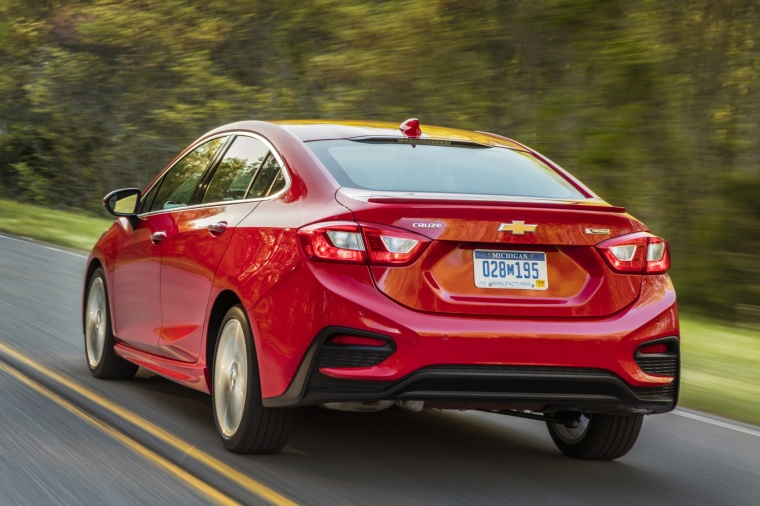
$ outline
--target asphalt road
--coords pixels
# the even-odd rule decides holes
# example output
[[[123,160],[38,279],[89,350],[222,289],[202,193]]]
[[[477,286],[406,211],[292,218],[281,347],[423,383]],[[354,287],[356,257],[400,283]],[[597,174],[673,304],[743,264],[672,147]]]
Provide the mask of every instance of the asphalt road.
[[[637,445],[628,455],[614,462],[584,462],[565,458],[554,447],[542,423],[489,414],[465,412],[429,412],[413,415],[394,410],[371,414],[344,413],[312,408],[300,410],[294,435],[283,453],[272,456],[237,456],[224,451],[214,430],[209,397],[141,372],[134,381],[103,381],[92,378],[86,368],[79,317],[84,255],[0,235],[0,504],[214,504],[218,503],[347,505],[364,504],[420,505],[456,504],[629,505],[760,505],[760,429],[684,410],[647,418]]]

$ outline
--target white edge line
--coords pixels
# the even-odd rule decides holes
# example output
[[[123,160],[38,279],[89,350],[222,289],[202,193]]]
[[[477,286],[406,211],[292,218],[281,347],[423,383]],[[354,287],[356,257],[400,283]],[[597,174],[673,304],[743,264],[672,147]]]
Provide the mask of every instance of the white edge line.
[[[0,238],[23,243],[29,244],[45,249],[62,253],[81,258],[87,258],[88,256],[83,254],[75,253],[71,251],[50,246],[40,243],[33,239],[22,239],[8,236],[0,234]]]
[[[683,411],[681,409],[673,411],[673,414],[712,425],[731,430],[756,437],[760,437],[760,430],[755,430],[731,423],[715,419],[689,412]]]

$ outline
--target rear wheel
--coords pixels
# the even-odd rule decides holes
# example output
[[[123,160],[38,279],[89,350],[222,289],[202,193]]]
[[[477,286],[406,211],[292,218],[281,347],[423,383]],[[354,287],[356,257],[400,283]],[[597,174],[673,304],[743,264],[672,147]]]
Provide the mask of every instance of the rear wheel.
[[[285,445],[294,425],[294,409],[266,408],[262,405],[258,366],[250,328],[242,307],[238,305],[231,308],[224,317],[217,340],[213,371],[212,400],[216,426],[226,448],[235,453],[271,454],[280,451]]]
[[[93,272],[88,285],[84,318],[85,349],[88,366],[93,376],[102,379],[128,379],[133,377],[139,367],[115,354],[114,347],[115,342],[113,336],[104,271],[99,268]]]
[[[556,446],[567,456],[579,459],[596,460],[612,460],[623,456],[633,447],[639,435],[643,422],[643,415],[616,415],[582,414],[577,427],[569,427],[561,423],[547,422],[549,432]]]

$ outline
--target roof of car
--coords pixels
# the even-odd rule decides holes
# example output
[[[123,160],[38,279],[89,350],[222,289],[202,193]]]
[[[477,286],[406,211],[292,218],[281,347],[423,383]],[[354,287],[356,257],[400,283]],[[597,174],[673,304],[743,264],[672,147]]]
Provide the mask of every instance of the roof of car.
[[[281,120],[268,123],[277,125],[288,131],[305,142],[318,140],[343,139],[362,137],[380,137],[403,138],[404,136],[399,129],[399,124],[389,122],[342,120]],[[508,138],[493,134],[433,126],[421,122],[422,139],[434,139],[451,140],[506,147],[521,150],[528,150],[525,146]],[[245,121],[224,126],[217,130],[226,130],[231,128],[258,131],[261,127],[263,122],[255,121]]]

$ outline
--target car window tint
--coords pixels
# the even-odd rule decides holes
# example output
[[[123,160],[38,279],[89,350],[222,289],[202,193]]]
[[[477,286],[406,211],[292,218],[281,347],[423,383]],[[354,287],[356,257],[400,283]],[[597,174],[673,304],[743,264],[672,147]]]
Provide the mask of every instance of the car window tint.
[[[251,137],[237,136],[227,151],[220,164],[215,171],[202,200],[203,203],[239,200],[244,198],[252,179],[268,152],[267,146],[261,141]]]
[[[284,187],[285,182],[281,172],[280,167],[275,158],[270,154],[266,159],[257,174],[250,191],[249,198],[260,198],[274,193]],[[280,185],[278,189],[273,191],[276,184]],[[280,183],[278,183],[278,175]]]
[[[531,154],[506,148],[478,146],[409,144],[393,142],[366,142],[346,140],[313,141],[307,144],[341,186],[365,189],[390,191],[449,193],[569,199],[583,199],[583,195],[565,179]]]
[[[213,159],[215,154],[224,143],[227,137],[220,137],[202,144],[186,155],[169,170],[164,176],[151,207],[151,211],[171,209],[187,206],[197,186],[204,171]]]

